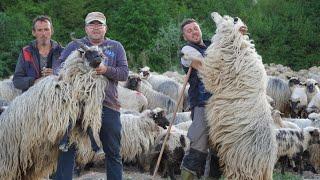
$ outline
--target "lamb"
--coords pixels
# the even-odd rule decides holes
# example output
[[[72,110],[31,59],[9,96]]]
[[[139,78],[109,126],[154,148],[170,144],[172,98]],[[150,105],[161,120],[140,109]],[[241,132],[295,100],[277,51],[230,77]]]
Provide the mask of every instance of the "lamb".
[[[68,57],[63,66],[58,77],[52,75],[41,80],[21,95],[12,100],[10,104],[0,117],[1,126],[0,127],[0,179],[25,179],[36,180],[48,176],[55,168],[58,157],[58,145],[60,140],[67,128],[70,120],[76,126],[71,129],[70,139],[70,143],[81,144],[83,139],[89,139],[85,132],[88,126],[92,128],[96,137],[101,126],[102,102],[104,98],[104,90],[107,86],[107,80],[104,76],[96,74],[95,67],[89,66],[89,61],[82,56],[77,49]],[[91,151],[90,145],[86,144],[85,149],[78,148],[79,152],[85,151],[87,152]],[[78,116],[83,112],[83,119],[78,122]],[[79,104],[84,104],[81,110]],[[80,138],[77,134],[81,134]]]
[[[119,86],[117,87],[118,91],[118,97],[121,107],[129,110],[133,110],[138,112],[142,112],[143,110],[147,109],[148,104],[148,100],[147,99],[142,93],[132,90]]]
[[[181,163],[185,153],[188,148],[190,143],[188,138],[187,137],[187,131],[180,130],[173,127],[171,130],[169,135],[165,146],[160,164],[158,173],[160,173],[163,178],[167,178],[167,176],[169,176],[171,180],[175,180],[175,174],[179,174],[181,173],[180,169]],[[164,139],[166,135],[167,131],[164,131],[157,137],[155,145],[151,154],[151,165],[153,165],[150,169],[150,174],[153,174],[154,169],[161,149],[163,144]]]
[[[291,92],[288,85],[288,82],[277,77],[268,76],[267,95],[271,97],[273,100],[274,108],[285,114],[285,116],[289,116],[290,112],[291,112],[289,100],[290,98]]]
[[[302,162],[302,153],[306,150],[307,150],[308,146],[312,144],[320,144],[320,134],[319,136],[320,131],[318,128],[310,127],[305,127],[307,128],[299,129],[293,129],[283,128],[277,129],[276,137],[278,145],[278,152],[277,156],[279,157],[288,156],[290,160],[295,154],[299,153],[300,159],[300,172],[302,175],[302,170],[301,166]],[[282,167],[282,172],[284,172],[284,170]]]
[[[165,115],[164,110],[160,108],[157,108],[153,110],[147,110],[142,112],[140,116],[136,116],[131,114],[123,114],[120,116],[122,125],[121,140],[121,154],[124,162],[130,162],[137,163],[140,170],[149,170],[149,161],[148,157],[151,151],[151,148],[155,145],[155,141],[158,136],[165,130],[162,129],[169,125],[169,121],[166,119]]]
[[[221,17],[219,14],[215,12],[211,14],[217,26],[216,32],[212,39],[212,43],[206,51],[207,57],[205,58],[203,70],[201,72],[206,89],[214,94],[209,100],[206,106],[206,113],[209,129],[209,139],[213,146],[212,148],[217,150],[223,170],[224,177],[228,179],[250,179],[254,180],[263,179],[272,179],[273,170],[276,159],[277,147],[271,114],[271,109],[266,92],[267,86],[267,75],[263,65],[261,57],[258,55],[254,47],[248,36],[241,34],[239,28],[246,29],[244,23],[238,18],[232,18],[228,16]]]

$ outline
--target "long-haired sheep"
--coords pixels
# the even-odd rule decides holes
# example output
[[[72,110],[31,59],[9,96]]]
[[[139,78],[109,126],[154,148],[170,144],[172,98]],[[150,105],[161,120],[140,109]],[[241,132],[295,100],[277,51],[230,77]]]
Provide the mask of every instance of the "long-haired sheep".
[[[302,162],[302,154],[310,145],[315,144],[320,144],[320,132],[318,128],[311,127],[307,127],[302,129],[297,129],[281,128],[276,130],[276,138],[278,145],[278,157],[287,156],[288,156],[290,160],[295,154],[299,153],[298,155],[300,158],[300,165],[299,170],[300,168],[300,173],[302,173],[302,166],[301,168]],[[283,174],[284,173],[284,169],[282,169]]]
[[[206,51],[207,55],[204,62],[204,69],[201,71],[206,89],[214,94],[209,100],[206,109],[206,113],[209,129],[209,139],[218,153],[223,170],[224,177],[228,179],[250,179],[254,180],[263,179],[272,179],[273,170],[276,160],[277,147],[274,129],[271,128],[272,124],[271,109],[266,92],[267,84],[267,75],[262,62],[261,56],[258,55],[252,43],[247,36],[242,34],[239,29],[246,27],[242,21],[238,18],[232,18],[228,16],[221,17],[219,14],[215,12],[211,14],[217,26],[216,32],[212,39],[212,43]]]
[[[273,100],[274,108],[285,114],[285,116],[288,116],[290,113],[290,105],[289,101],[291,93],[290,88],[289,90],[288,82],[287,82],[284,80],[277,77],[268,76],[267,95],[271,97]]]
[[[92,128],[97,139],[99,129],[101,125],[102,103],[104,96],[104,90],[107,85],[107,79],[101,75],[96,75],[94,68],[90,67],[87,59],[83,58],[79,51],[74,51],[67,59],[58,77],[54,76],[48,76],[37,83],[24,93],[13,100],[8,107],[0,117],[1,126],[0,127],[0,179],[28,179],[33,180],[40,179],[49,175],[55,168],[58,157],[58,144],[70,121],[77,127],[71,130],[70,139],[70,143],[81,143],[77,139],[86,139],[88,138],[85,132],[88,126]],[[79,148],[79,151],[90,151],[90,145],[87,144],[84,149]],[[81,110],[83,114],[83,120],[76,122]],[[82,132],[80,137],[76,137],[77,131]],[[80,110],[80,104],[85,104]]]
[[[138,163],[138,167],[142,170],[149,170],[149,161],[148,157],[152,147],[155,145],[155,141],[158,136],[162,133],[164,128],[169,125],[169,121],[166,119],[164,110],[160,108],[157,108],[153,110],[147,110],[141,113],[141,115],[137,116],[130,114],[123,114],[120,116],[122,125],[121,140],[121,155],[124,162],[129,162]]]
[[[7,79],[0,81],[0,98],[4,100],[11,101],[16,97],[20,95],[23,92],[20,90],[15,88],[12,81],[12,78],[8,78],[10,79]]]

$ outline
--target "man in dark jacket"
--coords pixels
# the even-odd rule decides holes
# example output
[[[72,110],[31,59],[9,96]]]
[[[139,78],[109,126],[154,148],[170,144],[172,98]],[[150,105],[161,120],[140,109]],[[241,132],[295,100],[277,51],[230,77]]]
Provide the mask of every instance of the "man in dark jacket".
[[[13,79],[13,83],[16,88],[25,91],[27,90],[42,77],[49,76],[47,75],[55,74],[57,69],[60,67],[60,62],[58,59],[63,49],[58,43],[51,39],[53,32],[53,27],[52,22],[50,17],[42,15],[36,17],[33,21],[32,35],[36,38],[30,44],[22,48],[15,70]]]
[[[190,85],[188,93],[191,110],[192,122],[187,135],[190,140],[190,147],[183,159],[181,167],[182,171],[181,172],[183,180],[192,180],[196,176],[201,177],[204,173],[207,156],[209,151],[208,136],[208,130],[207,123],[205,119],[205,109],[206,101],[210,98],[211,94],[206,91],[203,83],[198,75],[198,71],[202,66],[204,60],[205,52],[210,43],[209,41],[203,41],[201,30],[197,22],[193,19],[186,19],[181,25],[181,30],[184,40],[188,43],[181,49],[181,53],[184,55],[181,59],[181,64],[185,72],[187,72],[189,67],[192,67],[190,76],[188,81]],[[216,170],[217,174],[208,173],[212,177],[220,177],[218,161],[217,156],[211,156],[210,171],[215,172]]]

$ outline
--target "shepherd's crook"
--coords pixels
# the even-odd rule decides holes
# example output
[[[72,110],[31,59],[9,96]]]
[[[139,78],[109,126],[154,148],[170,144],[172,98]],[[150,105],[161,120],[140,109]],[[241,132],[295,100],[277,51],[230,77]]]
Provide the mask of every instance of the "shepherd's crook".
[[[171,121],[168,129],[164,140],[162,145],[161,149],[157,162],[153,175],[152,179],[154,180],[155,178],[155,176],[159,167],[159,165],[161,161],[165,145],[171,130],[171,128],[174,123],[176,119],[176,115],[180,104],[182,100],[186,86],[190,76],[192,68],[191,65],[190,65],[184,81],[183,87],[180,93],[180,95],[177,103],[176,106],[175,110],[173,114],[173,118],[172,121]],[[185,54],[182,56],[189,59],[197,60],[198,61],[202,61],[196,58],[192,58]]]

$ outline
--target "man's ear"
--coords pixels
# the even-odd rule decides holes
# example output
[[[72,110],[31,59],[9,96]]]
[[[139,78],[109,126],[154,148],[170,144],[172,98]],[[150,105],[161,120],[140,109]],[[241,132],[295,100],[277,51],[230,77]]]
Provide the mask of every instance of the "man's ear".
[[[35,32],[36,31],[32,30],[32,34],[35,38]]]

